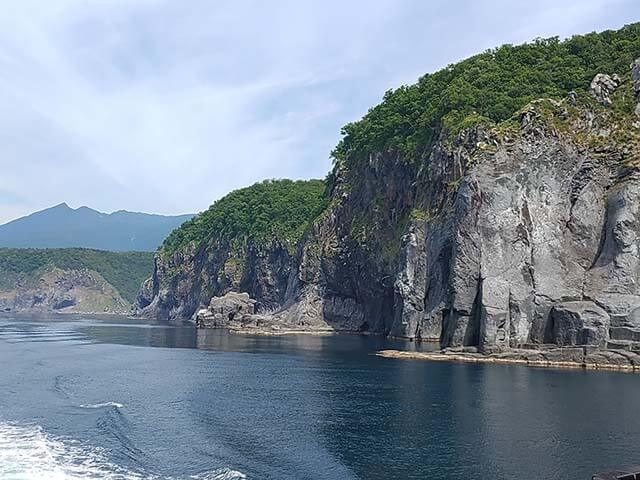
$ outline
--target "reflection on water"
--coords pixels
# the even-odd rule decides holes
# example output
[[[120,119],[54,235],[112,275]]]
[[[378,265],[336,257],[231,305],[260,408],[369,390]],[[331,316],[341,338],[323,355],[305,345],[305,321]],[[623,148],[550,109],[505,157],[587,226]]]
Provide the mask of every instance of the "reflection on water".
[[[285,353],[292,350],[312,353],[330,351],[343,353],[369,351],[373,352],[383,349],[398,349],[410,351],[431,351],[437,348],[437,344],[385,339],[380,336],[352,335],[292,335],[270,336],[231,334],[224,330],[214,329],[196,329],[193,324],[186,322],[178,324],[112,315],[92,316],[80,315],[20,316],[0,314],[0,334],[7,340],[50,341],[63,340],[67,341],[92,342],[149,347],[176,348],[194,348],[206,350],[233,351],[254,353],[258,352]]]
[[[325,352],[329,347],[332,351],[347,352],[377,351],[386,348],[394,348],[412,351],[430,351],[438,348],[435,344],[386,339],[380,336],[348,335],[291,335],[271,336],[232,334],[220,329],[197,329],[191,324],[178,325],[167,323],[141,324],[139,319],[118,318],[119,322],[99,323],[88,320],[80,329],[88,337],[100,342],[153,347],[184,348],[196,348],[206,350],[230,351],[254,353],[258,352],[285,353],[292,350],[307,352]]]
[[[329,349],[334,352],[345,354],[352,352],[360,354],[364,351],[374,352],[386,348],[395,348],[413,351],[417,350],[422,351],[432,350],[436,348],[435,344],[408,342],[410,341],[392,341],[379,336],[341,335],[293,335],[267,336],[230,334],[223,330],[211,329],[198,329],[196,333],[196,346],[201,349],[231,351],[285,353],[289,351],[314,352],[325,352]]]
[[[179,479],[184,478],[316,479],[438,479],[495,478],[588,479],[592,472],[639,461],[632,446],[640,442],[640,421],[635,400],[640,393],[638,376],[609,372],[558,371],[509,366],[434,363],[380,358],[373,354],[383,348],[429,348],[433,346],[366,336],[292,336],[270,337],[231,335],[219,330],[196,330],[192,325],[171,325],[118,317],[56,316],[48,318],[0,316],[0,471],[18,468],[29,479],[28,468],[38,469],[38,455],[50,455],[47,473],[59,469],[75,474],[61,478],[87,478],[76,472],[101,472],[101,478]],[[15,440],[2,443],[3,432]]]
[[[137,346],[179,348],[197,348],[195,328],[187,326],[174,326],[166,324],[146,325],[141,329],[139,323],[109,323],[107,324],[93,324],[82,326],[80,330],[88,336],[98,342]],[[129,322],[134,322],[128,318]]]

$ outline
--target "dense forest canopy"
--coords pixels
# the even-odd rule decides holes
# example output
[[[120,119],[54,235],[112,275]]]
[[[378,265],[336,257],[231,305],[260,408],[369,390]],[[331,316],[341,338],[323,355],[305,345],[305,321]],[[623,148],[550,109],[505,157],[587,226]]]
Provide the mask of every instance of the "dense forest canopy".
[[[161,248],[161,253],[172,253],[193,242],[198,244],[207,241],[225,240],[242,242],[251,239],[261,243],[276,239],[289,245],[294,245],[311,221],[321,212],[325,205],[324,191],[325,187],[324,182],[320,180],[297,181],[289,180],[268,180],[232,192],[214,203],[209,209],[186,222],[168,236]]]
[[[631,62],[640,55],[640,22],[618,30],[575,36],[562,42],[558,37],[542,39],[518,46],[506,45],[487,51],[423,77],[415,84],[386,92],[381,103],[373,108],[359,121],[345,125],[342,130],[343,137],[332,153],[337,165],[351,166],[375,152],[396,151],[409,161],[418,159],[425,154],[443,129],[455,129],[477,121],[496,122],[506,120],[532,100],[540,98],[561,98],[571,91],[585,91],[596,73],[627,74]],[[243,241],[250,239],[263,242],[276,238],[290,244],[295,243],[309,223],[326,205],[323,182],[318,180],[305,181],[271,180],[232,192],[216,202],[206,211],[187,222],[170,234],[160,249],[161,254],[170,254],[191,243],[220,240]],[[355,167],[351,174],[358,175]]]
[[[630,63],[640,55],[640,23],[634,23],[619,30],[575,36],[562,42],[558,38],[540,39],[518,46],[506,45],[485,52],[422,77],[416,84],[388,91],[380,104],[373,108],[359,121],[347,124],[342,130],[343,138],[332,153],[336,162],[349,164],[374,152],[398,151],[410,159],[419,158],[436,139],[443,126],[459,124],[469,115],[497,122],[507,119],[532,100],[543,97],[559,98],[571,91],[584,91],[597,73],[628,73]]]
[[[153,272],[153,253],[147,252],[113,252],[97,250],[76,248],[62,249],[16,249],[0,248],[0,290],[12,290],[18,282],[25,284],[39,280],[38,276],[48,270],[55,268],[66,270],[92,270],[98,273],[119,292],[124,299],[130,302],[134,301],[140,285]]]

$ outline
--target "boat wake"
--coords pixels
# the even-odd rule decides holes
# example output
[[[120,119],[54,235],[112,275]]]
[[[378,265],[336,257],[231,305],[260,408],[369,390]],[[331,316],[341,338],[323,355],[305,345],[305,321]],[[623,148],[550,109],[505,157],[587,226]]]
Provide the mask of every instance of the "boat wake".
[[[196,475],[179,477],[147,474],[119,466],[108,461],[106,449],[82,446],[78,441],[58,439],[46,433],[39,425],[23,425],[0,422],[0,479],[9,480],[138,480],[247,480],[246,476],[240,472],[225,468],[216,469]]]
[[[116,402],[113,402],[109,401],[111,402],[107,402],[92,404],[86,404],[80,405],[80,408],[91,409],[96,409],[108,407],[112,407],[117,408],[119,409],[124,407],[124,405],[120,403]]]
[[[201,474],[186,477],[186,479],[193,480],[246,480],[247,478],[245,475],[237,471],[225,468],[221,468],[210,472],[206,472]],[[172,477],[166,480],[174,480]]]

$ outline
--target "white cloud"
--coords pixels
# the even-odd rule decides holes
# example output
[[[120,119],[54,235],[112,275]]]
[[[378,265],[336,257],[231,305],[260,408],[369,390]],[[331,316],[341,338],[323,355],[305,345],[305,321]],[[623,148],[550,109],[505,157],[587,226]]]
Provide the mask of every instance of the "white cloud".
[[[499,43],[524,41],[536,36],[565,35],[605,28],[614,28],[637,19],[640,8],[634,0],[550,2],[384,0],[380,1],[257,1],[63,0],[21,0],[0,12],[0,204],[0,221],[62,201],[107,210],[125,209],[171,213],[202,210],[229,190],[270,177],[322,177],[330,167],[328,153],[337,140],[341,124],[359,118],[388,88],[414,81],[417,76]]]

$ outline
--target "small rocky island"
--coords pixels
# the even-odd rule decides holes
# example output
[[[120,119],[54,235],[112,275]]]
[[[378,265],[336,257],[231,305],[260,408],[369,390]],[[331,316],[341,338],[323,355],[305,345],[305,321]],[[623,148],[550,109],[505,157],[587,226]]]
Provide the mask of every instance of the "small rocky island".
[[[376,334],[436,343],[444,350],[430,359],[514,362],[635,369],[640,363],[640,186],[640,61],[637,52],[620,49],[620,40],[638,36],[638,24],[604,36],[593,34],[560,42],[553,39],[519,47],[505,47],[474,57],[391,93],[361,121],[345,127],[345,137],[333,153],[336,164],[325,182],[299,183],[265,182],[232,193],[173,233],[156,255],[154,273],[138,295],[137,308],[139,315],[171,319],[193,319],[200,326],[266,334],[349,332]],[[527,78],[527,87],[513,83],[494,90],[482,84],[459,106],[445,103],[456,94],[456,82],[475,83],[474,71],[502,70],[502,79]],[[553,57],[582,65],[581,69],[565,68],[563,85],[545,77],[543,63]],[[423,130],[393,124],[413,109],[426,122]],[[608,49],[607,62],[592,62],[589,44]],[[526,62],[533,51],[539,60],[534,66]],[[386,356],[405,357],[410,354],[386,352]],[[521,93],[501,96],[506,88]]]

